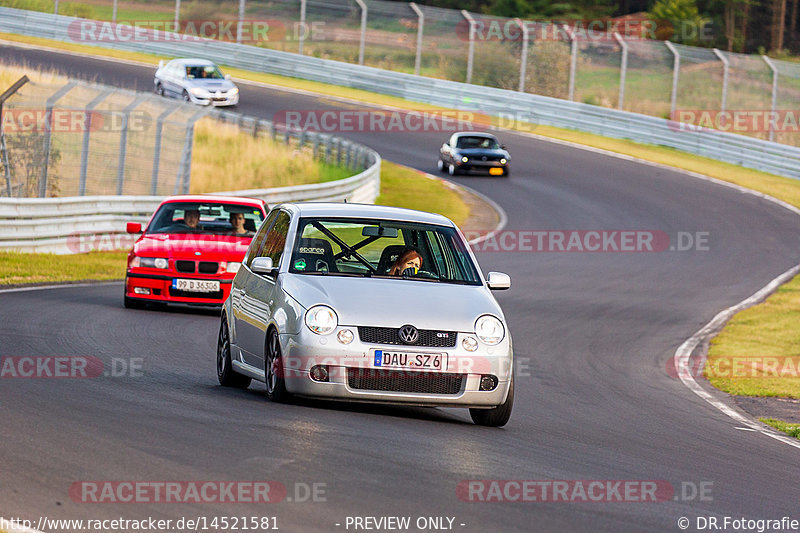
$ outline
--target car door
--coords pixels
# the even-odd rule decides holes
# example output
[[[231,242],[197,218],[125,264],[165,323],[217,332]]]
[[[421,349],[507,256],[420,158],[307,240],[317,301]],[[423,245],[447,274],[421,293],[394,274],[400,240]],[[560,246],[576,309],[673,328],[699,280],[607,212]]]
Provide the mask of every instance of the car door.
[[[250,365],[263,370],[266,333],[274,311],[274,302],[280,299],[275,297],[275,292],[280,289],[277,285],[276,276],[253,273],[247,264],[243,266],[248,272],[241,288],[239,314],[237,325],[237,339],[239,347],[243,350],[243,356]],[[265,233],[263,241],[250,260],[256,257],[271,257],[275,268],[280,269],[289,229],[291,217],[286,211],[278,210],[273,222]]]

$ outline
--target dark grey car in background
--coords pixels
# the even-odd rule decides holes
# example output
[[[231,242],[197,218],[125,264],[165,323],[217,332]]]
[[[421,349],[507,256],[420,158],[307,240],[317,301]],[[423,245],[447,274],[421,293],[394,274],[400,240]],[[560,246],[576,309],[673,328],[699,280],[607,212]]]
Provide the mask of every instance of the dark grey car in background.
[[[229,75],[224,75],[216,64],[208,60],[188,58],[172,59],[168,62],[161,61],[154,77],[154,89],[157,94],[179,98],[185,101],[201,105],[224,106],[233,106],[239,103],[239,89],[230,79]]]
[[[448,141],[441,146],[437,166],[440,172],[447,172],[452,176],[463,173],[477,172],[486,173],[492,176],[510,176],[509,164],[510,160],[510,154],[494,135],[481,132],[457,132],[452,135]]]

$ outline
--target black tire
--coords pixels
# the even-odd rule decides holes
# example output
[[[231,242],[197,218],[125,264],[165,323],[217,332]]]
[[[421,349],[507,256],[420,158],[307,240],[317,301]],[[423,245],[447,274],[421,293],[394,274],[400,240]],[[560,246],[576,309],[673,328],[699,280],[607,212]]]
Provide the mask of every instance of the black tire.
[[[184,90],[182,96],[183,101],[189,103],[191,103],[191,100],[189,95],[187,91]]]
[[[218,336],[216,361],[218,381],[223,386],[245,389],[251,384],[251,378],[237,373],[233,370],[231,361],[230,338],[226,317],[223,314]]]
[[[488,409],[484,409],[470,408],[470,415],[474,423],[478,425],[490,427],[502,427],[509,421],[512,411],[514,396],[514,380],[512,375],[509,391],[505,402],[494,408]]]
[[[504,170],[502,177],[509,177],[510,175],[510,168],[508,167],[507,166]]]
[[[448,167],[448,174],[451,176],[455,176],[455,175],[459,174],[459,172],[455,165],[452,162]]]
[[[155,93],[158,95],[162,97],[165,95],[163,86],[161,83],[157,83],[155,87]]]
[[[268,333],[265,349],[265,381],[267,392],[267,396],[272,402],[281,403],[288,401],[292,395],[286,390],[283,363],[281,355],[281,349],[277,330],[271,328]]]

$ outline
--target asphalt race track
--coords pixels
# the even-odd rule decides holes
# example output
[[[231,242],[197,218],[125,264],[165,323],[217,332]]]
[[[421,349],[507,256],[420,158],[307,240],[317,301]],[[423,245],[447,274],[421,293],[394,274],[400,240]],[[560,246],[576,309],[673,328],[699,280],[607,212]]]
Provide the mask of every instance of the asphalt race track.
[[[516,401],[510,424],[500,430],[473,426],[466,410],[377,407],[309,401],[286,405],[269,404],[260,385],[243,392],[218,387],[214,366],[218,316],[201,310],[124,310],[121,283],[0,294],[0,356],[94,356],[124,376],[89,379],[2,379],[0,385],[0,512],[7,518],[165,518],[231,516],[275,516],[281,531],[348,531],[347,517],[411,516],[411,532],[418,517],[451,517],[456,531],[679,531],[679,517],[690,519],[689,531],[697,531],[699,517],[766,519],[800,518],[800,450],[752,431],[739,430],[736,423],[695,395],[666,371],[675,349],[719,311],[742,300],[800,261],[800,221],[794,214],[754,196],[670,171],[503,132],[513,162],[511,178],[460,177],[456,180],[490,196],[507,211],[509,230],[658,230],[676,240],[679,232],[708,232],[708,249],[643,253],[579,253],[488,252],[477,255],[483,271],[498,270],[511,274],[513,289],[496,294],[508,318],[516,349]],[[85,503],[68,492],[75,482],[90,481],[271,480],[285,485],[289,499],[275,504]],[[675,490],[658,502],[478,502],[461,500],[456,488],[464,480],[656,480]],[[0,57],[130,88],[152,90],[152,68],[0,46]],[[360,133],[346,135],[378,150],[384,158],[435,173],[435,156],[447,133]],[[341,102],[241,84],[240,112],[270,118],[279,110],[345,108]],[[311,485],[318,484],[317,498],[304,498]]]

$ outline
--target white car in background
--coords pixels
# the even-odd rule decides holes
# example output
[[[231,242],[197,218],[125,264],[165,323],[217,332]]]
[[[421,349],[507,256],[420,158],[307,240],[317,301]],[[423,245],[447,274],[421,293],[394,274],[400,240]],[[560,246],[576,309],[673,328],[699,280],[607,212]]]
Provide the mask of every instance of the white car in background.
[[[224,106],[236,106],[239,101],[239,89],[230,79],[230,75],[224,75],[216,64],[210,61],[201,59],[184,58],[174,59],[168,62],[161,61],[154,77],[154,90],[158,95],[180,98],[186,101],[201,105]]]

